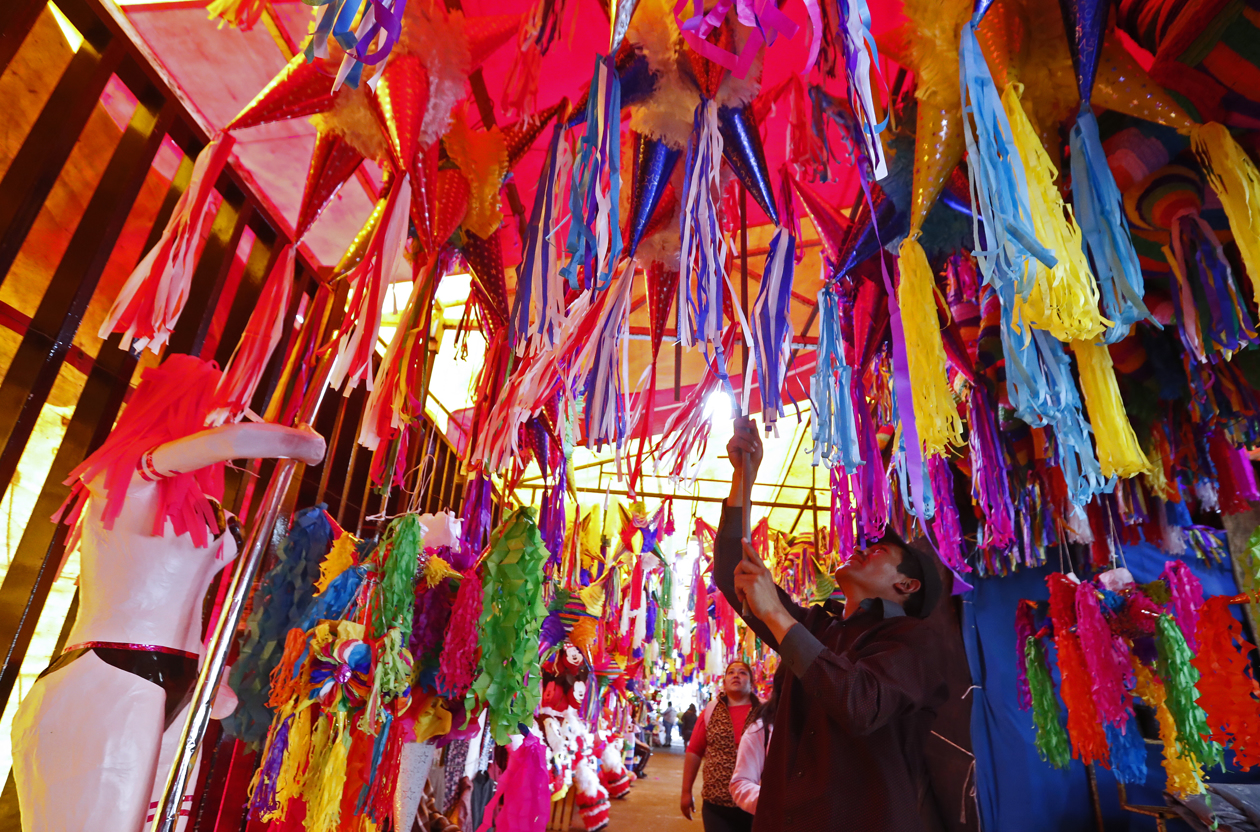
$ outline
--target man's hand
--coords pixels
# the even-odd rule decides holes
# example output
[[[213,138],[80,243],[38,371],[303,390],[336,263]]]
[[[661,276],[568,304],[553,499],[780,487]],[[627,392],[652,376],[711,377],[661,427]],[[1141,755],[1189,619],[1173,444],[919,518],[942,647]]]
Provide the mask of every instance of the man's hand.
[[[727,452],[732,466],[738,473],[746,474],[754,481],[765,452],[755,422],[750,417],[739,417],[735,422],[734,434],[727,444]],[[748,472],[743,471],[745,453],[751,468]]]
[[[689,790],[682,793],[680,804],[681,811],[684,817],[688,820],[692,820],[692,816],[695,809],[693,795]]]
[[[766,624],[779,640],[796,622],[783,605],[769,570],[750,543],[744,541],[743,546],[743,558],[735,568],[734,579],[737,595],[755,616]]]

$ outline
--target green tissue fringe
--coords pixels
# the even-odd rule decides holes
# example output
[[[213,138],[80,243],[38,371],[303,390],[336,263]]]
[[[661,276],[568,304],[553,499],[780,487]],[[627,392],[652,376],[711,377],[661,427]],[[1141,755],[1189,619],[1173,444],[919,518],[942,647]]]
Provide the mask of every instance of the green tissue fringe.
[[[1037,729],[1035,743],[1042,759],[1058,769],[1067,769],[1071,758],[1068,735],[1060,720],[1058,703],[1047,663],[1044,649],[1037,638],[1030,636],[1025,643],[1026,670],[1032,697],[1034,721]]]
[[[1235,561],[1238,567],[1237,574],[1241,575],[1240,588],[1243,592],[1252,593],[1260,590],[1260,525],[1251,534],[1244,551],[1235,556]],[[1249,604],[1253,617],[1260,618],[1260,604]]]
[[[481,655],[478,663],[479,673],[469,692],[466,705],[471,714],[479,702],[488,706],[488,725],[496,742],[506,745],[510,734],[517,733],[519,724],[531,724],[541,697],[541,671],[539,663],[539,641],[541,625],[547,613],[543,597],[543,565],[549,556],[537,528],[534,508],[524,507],[509,514],[492,536],[493,546],[483,565],[483,603],[479,636]]]
[[[1195,686],[1201,676],[1191,663],[1193,656],[1178,625],[1170,615],[1165,613],[1159,617],[1156,643],[1158,651],[1157,670],[1165,685],[1167,707],[1173,717],[1177,730],[1177,745],[1181,755],[1192,754],[1202,766],[1223,765],[1223,753],[1220,745],[1206,738],[1211,732],[1206,722],[1206,715],[1197,702],[1199,694]]]
[[[418,560],[423,540],[423,528],[417,516],[408,514],[394,520],[388,527],[380,548],[387,553],[379,590],[379,599],[373,621],[374,637],[380,638],[393,626],[401,632],[402,645],[409,642],[412,630]]]

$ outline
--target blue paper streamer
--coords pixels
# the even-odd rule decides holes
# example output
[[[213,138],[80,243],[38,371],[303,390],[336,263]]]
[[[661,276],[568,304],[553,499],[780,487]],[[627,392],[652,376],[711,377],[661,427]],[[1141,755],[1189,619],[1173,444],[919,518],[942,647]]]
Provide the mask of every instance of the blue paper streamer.
[[[795,239],[786,229],[779,227],[773,237],[752,313],[753,349],[761,394],[763,420],[768,430],[783,415],[782,398],[785,372],[791,356],[793,329],[790,314],[794,269]]]
[[[581,141],[581,149],[571,182],[570,197],[571,222],[566,247],[571,259],[562,270],[572,289],[578,290],[577,269],[584,266],[585,287],[602,290],[608,287],[622,250],[621,230],[617,215],[620,199],[620,128],[621,94],[620,82],[612,57],[596,56],[591,88],[595,92],[588,98],[586,114],[586,132]],[[608,223],[609,247],[607,260],[602,269],[597,265],[598,249],[597,233],[601,221]],[[606,180],[609,191],[609,208],[602,217],[598,196],[600,188]]]
[[[815,372],[811,379],[810,396],[813,415],[811,433],[814,444],[812,464],[816,466],[821,462],[829,469],[839,464],[850,474],[864,463],[860,450],[852,393],[852,369],[846,362],[839,330],[840,316],[838,297],[833,285],[825,284],[818,294],[819,328]]]
[[[1098,280],[1105,316],[1117,324],[1104,332],[1106,342],[1115,343],[1127,336],[1131,325],[1142,319],[1154,320],[1143,303],[1144,281],[1137,255],[1134,249],[1122,199],[1100,140],[1097,122],[1091,106],[1084,104],[1070,135],[1072,186],[1075,216],[1084,238],[1084,246]]]
[[[986,280],[996,286],[1014,277],[1025,297],[1031,290],[1033,270],[1024,268],[1029,257],[1034,257],[1050,269],[1058,262],[1054,255],[1038,242],[1032,222],[1027,183],[1022,162],[1003,105],[976,37],[977,22],[973,20],[962,28],[960,50],[960,82],[964,95],[964,133],[971,186],[971,201],[977,212],[974,227],[974,251]],[[982,246],[981,223],[984,231]]]

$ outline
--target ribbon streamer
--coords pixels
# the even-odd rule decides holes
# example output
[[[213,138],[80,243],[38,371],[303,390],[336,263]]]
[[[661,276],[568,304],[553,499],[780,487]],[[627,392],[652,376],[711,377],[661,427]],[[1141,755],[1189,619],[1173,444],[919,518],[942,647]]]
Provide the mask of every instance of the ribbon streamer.
[[[1133,323],[1143,319],[1153,320],[1144,303],[1144,280],[1133,244],[1122,198],[1109,165],[1099,135],[1096,118],[1090,105],[1083,105],[1070,135],[1070,157],[1073,199],[1077,221],[1084,238],[1085,250],[1093,264],[1101,292],[1104,315],[1114,323],[1104,336],[1107,343],[1114,343],[1127,336]]]
[[[811,437],[814,443],[812,464],[816,466],[821,462],[831,469],[840,464],[846,473],[844,480],[864,463],[860,450],[852,389],[852,369],[845,360],[843,341],[839,334],[840,312],[835,286],[825,282],[818,295],[819,319],[819,332],[814,375],[811,379],[810,397],[813,414]]]
[[[787,229],[779,226],[773,236],[752,314],[753,349],[761,394],[763,419],[766,430],[772,429],[778,417],[783,416],[782,395],[785,373],[791,357],[793,329],[790,314],[794,271],[795,239]]]
[[[716,103],[703,99],[695,111],[693,129],[686,152],[680,239],[680,266],[679,331],[683,347],[692,348],[702,344],[707,361],[712,353],[716,358],[721,378],[726,379],[726,363],[721,341],[726,273],[727,245],[718,220],[717,199],[721,189],[720,174],[723,141],[719,128]]]
[[[591,86],[597,92],[588,99],[586,113],[586,130],[571,181],[569,202],[571,221],[566,247],[571,259],[562,271],[572,289],[579,288],[577,273],[579,266],[585,268],[585,287],[602,290],[608,287],[622,248],[620,224],[614,216],[620,205],[620,134],[621,88],[613,57],[597,56]]]
[[[547,160],[536,192],[524,248],[524,259],[519,271],[513,313],[513,334],[518,356],[527,350],[554,347],[564,313],[564,284],[559,264],[559,248],[555,239],[559,225],[563,201],[557,197],[572,166],[571,150],[564,136],[563,124],[557,123],[550,142]]]

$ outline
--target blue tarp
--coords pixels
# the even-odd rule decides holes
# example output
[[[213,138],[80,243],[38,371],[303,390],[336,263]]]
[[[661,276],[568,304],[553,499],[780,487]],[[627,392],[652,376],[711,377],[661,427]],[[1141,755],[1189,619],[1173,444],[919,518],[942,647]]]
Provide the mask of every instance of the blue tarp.
[[[1046,576],[1060,569],[1056,562],[1039,569],[1026,569],[1006,577],[973,580],[976,588],[964,597],[963,633],[974,686],[971,731],[977,770],[977,798],[983,832],[1058,832],[1062,830],[1093,830],[1095,826],[1085,767],[1076,761],[1061,772],[1041,760],[1035,747],[1032,715],[1018,709],[1016,691],[1015,611],[1019,599],[1047,600]],[[1098,785],[1107,832],[1135,832],[1155,829],[1155,819],[1120,810],[1115,782],[1109,772],[1098,767]],[[1148,779],[1144,786],[1129,786],[1128,796],[1131,803],[1162,805],[1165,778],[1160,747],[1148,746]],[[1124,547],[1125,564],[1139,583],[1157,579],[1169,558],[1151,545]],[[1217,568],[1190,554],[1183,558],[1203,584],[1206,595],[1238,593],[1228,562]],[[1260,773],[1224,775],[1212,770],[1208,776],[1216,782],[1260,782]],[[1178,821],[1169,822],[1168,830],[1187,829]]]

